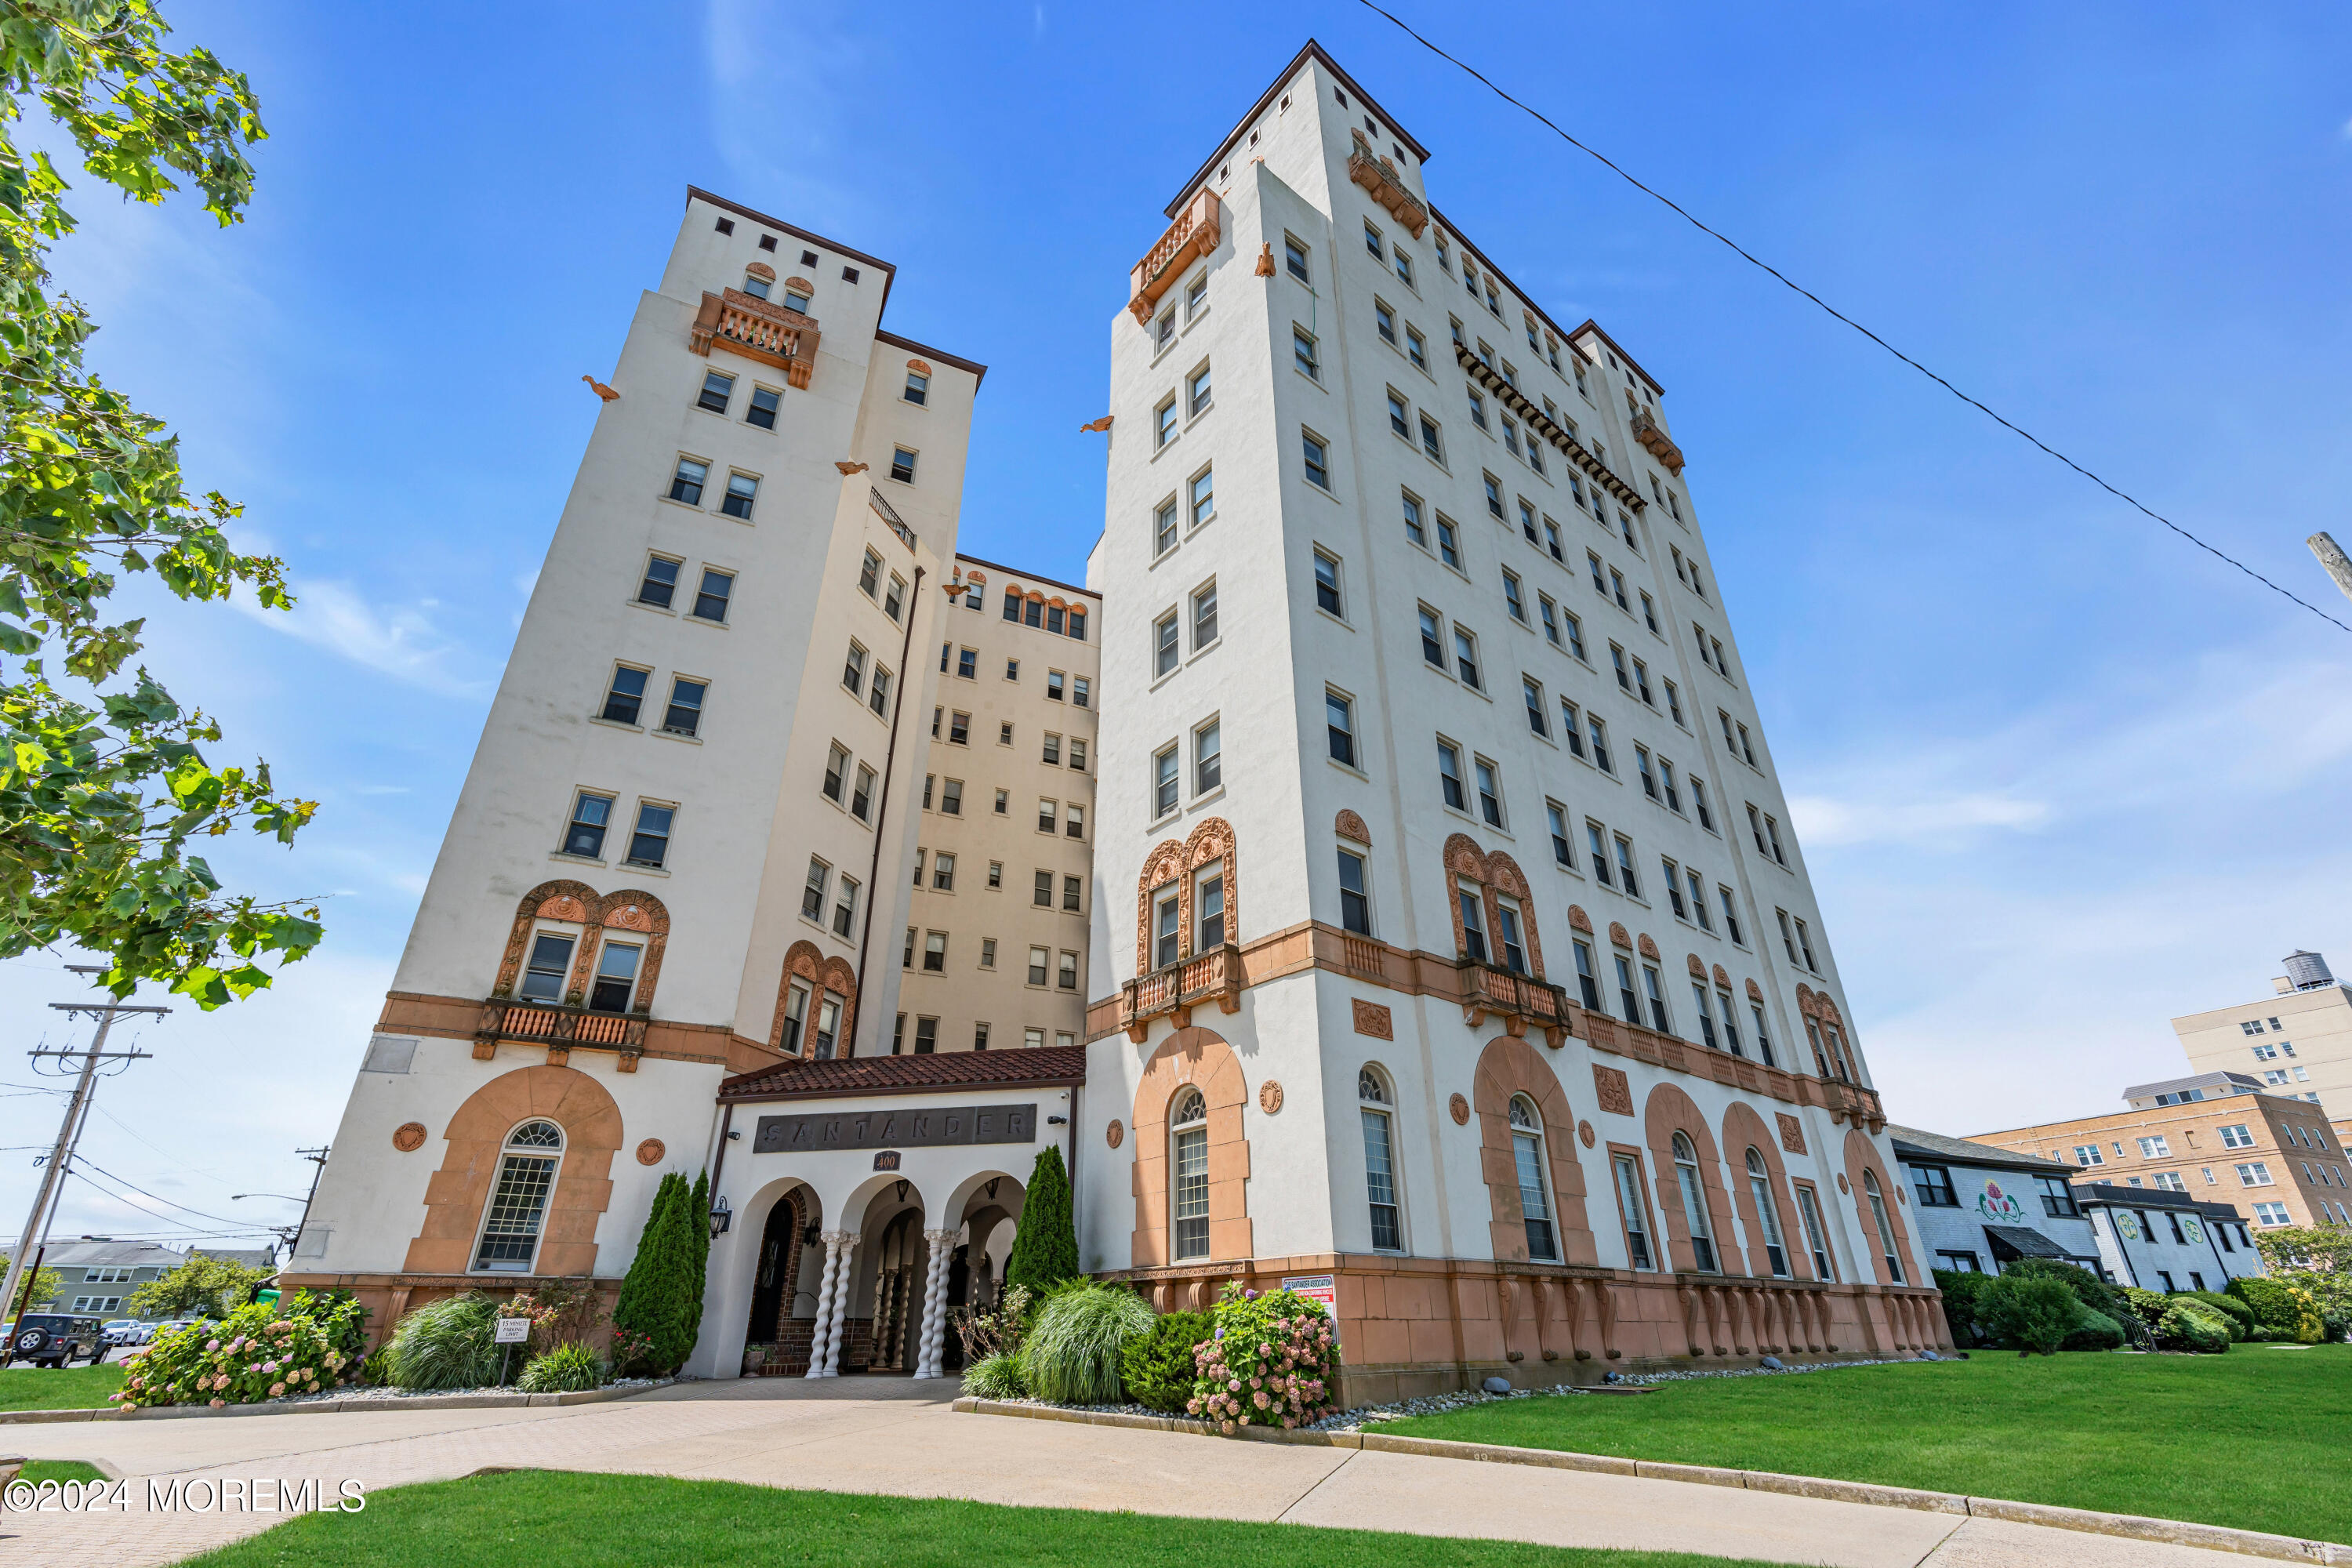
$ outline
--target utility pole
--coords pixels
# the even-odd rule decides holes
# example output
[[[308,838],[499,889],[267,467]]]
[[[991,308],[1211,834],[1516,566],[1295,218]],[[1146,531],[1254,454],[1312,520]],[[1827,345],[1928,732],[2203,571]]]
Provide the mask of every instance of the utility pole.
[[[2326,531],[2319,531],[2308,537],[2307,543],[2341,591],[2352,598],[2352,561]]]
[[[121,1004],[110,997],[105,1003],[51,1003],[51,1007],[72,1016],[86,1014],[97,1021],[93,1037],[84,1053],[77,1086],[69,1100],[18,1247],[9,1260],[5,1284],[0,1284],[0,1302],[14,1302],[18,1322],[28,1306],[33,1279],[27,1257],[37,1246],[44,1248],[68,1168],[92,1101],[98,1066],[101,1060],[139,1058],[146,1054],[136,1051],[110,1053],[102,1048],[118,1016],[139,1014],[159,1016],[169,1015],[169,1007]],[[14,1359],[16,1331],[12,1328],[5,1348],[0,1350],[0,1368]],[[73,973],[90,974],[106,973],[108,965],[66,965]],[[32,1056],[69,1056],[75,1053],[35,1051]],[[24,1279],[23,1300],[19,1300],[18,1279]]]
[[[298,1149],[295,1152],[315,1163],[313,1176],[304,1201],[303,1210],[291,1237],[287,1242],[288,1262],[292,1261],[296,1247],[307,1225],[307,1221],[331,1144],[310,1149]]]

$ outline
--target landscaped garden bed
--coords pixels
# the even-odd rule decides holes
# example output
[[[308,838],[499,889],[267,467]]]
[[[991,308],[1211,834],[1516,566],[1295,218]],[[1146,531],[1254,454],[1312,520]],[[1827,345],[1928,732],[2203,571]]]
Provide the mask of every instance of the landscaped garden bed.
[[[1626,1551],[1579,1549],[1300,1526],[772,1489],[742,1484],[639,1476],[519,1471],[372,1493],[363,1512],[305,1515],[256,1537],[193,1560],[189,1568],[255,1568],[297,1563],[307,1568],[442,1568],[446,1563],[507,1562],[522,1543],[556,1544],[570,1568],[740,1561],[824,1563],[828,1568],[939,1568],[982,1560],[1011,1568],[1197,1568],[1204,1563],[1225,1568],[1762,1568],[1750,1561]]]
[[[2337,1542],[2352,1542],[2352,1489],[2343,1485],[2338,1416],[2352,1372],[2352,1346],[2239,1344],[2227,1355],[2084,1354],[2023,1358],[1981,1352],[1969,1360],[1836,1368],[1835,1374],[1662,1380],[1643,1398],[1490,1398],[1454,1411],[1381,1424],[1383,1433],[1843,1479],[2187,1521]]]

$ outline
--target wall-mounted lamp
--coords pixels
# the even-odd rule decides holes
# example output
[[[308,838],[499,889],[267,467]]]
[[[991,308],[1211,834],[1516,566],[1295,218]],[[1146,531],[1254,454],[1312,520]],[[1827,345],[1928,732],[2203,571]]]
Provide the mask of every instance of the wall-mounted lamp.
[[[1052,1115],[1047,1118],[1048,1125],[1066,1125],[1068,1118],[1061,1115]]]
[[[741,1130],[730,1130],[727,1135],[729,1141],[739,1141],[742,1136]]]
[[[713,1205],[709,1216],[710,1234],[713,1239],[729,1232],[731,1225],[731,1206],[728,1198],[722,1194]]]

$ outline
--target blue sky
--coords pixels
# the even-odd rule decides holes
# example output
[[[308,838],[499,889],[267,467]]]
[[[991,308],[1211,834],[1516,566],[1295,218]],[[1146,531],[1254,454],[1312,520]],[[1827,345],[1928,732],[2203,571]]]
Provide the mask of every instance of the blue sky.
[[[1104,410],[1108,330],[1167,199],[1307,37],[1317,36],[1431,152],[1433,199],[1563,322],[1595,316],[1666,385],[1675,431],[1877,1079],[1895,1118],[1958,1133],[2113,1108],[2121,1087],[2180,1067],[2168,1017],[2263,994],[2285,951],[2346,946],[2342,779],[2352,752],[2352,640],[2126,510],[1743,265],[1351,3],[1150,13],[1060,4],[599,5],[358,7],[178,3],[176,26],[254,77],[269,130],[250,221],[223,234],[190,203],[131,211],[89,192],[58,272],[105,322],[91,360],[182,434],[192,475],[245,502],[249,538],[286,556],[303,605],[288,617],[151,602],[153,669],[226,722],[224,759],[259,752],[322,810],[294,852],[234,847],[215,864],[261,893],[327,896],[328,942],[258,1001],[144,1029],[153,1058],[104,1087],[84,1153],[121,1179],[202,1215],[282,1220],[291,1206],[230,1194],[303,1190],[294,1148],[330,1138],[597,405],[578,376],[608,374],[637,292],[656,282],[690,181],[897,262],[890,327],[987,364],[961,523],[964,548],[1075,578],[1101,521],[1100,445],[1075,428]],[[2340,7],[2174,5],[1451,7],[1405,3],[1402,15],[1717,226],[2034,431],[2273,577],[2346,613],[2301,542],[2316,527],[2352,536],[2351,359],[2352,19]],[[41,955],[0,965],[0,1019],[24,1046],[80,1037],[45,1007],[76,982]],[[232,1229],[209,1219],[157,1220],[76,1183],[60,1233]],[[49,1137],[55,1112],[21,1063],[0,1061],[9,1150]],[[0,1219],[11,1240],[34,1184],[27,1152],[0,1152]]]

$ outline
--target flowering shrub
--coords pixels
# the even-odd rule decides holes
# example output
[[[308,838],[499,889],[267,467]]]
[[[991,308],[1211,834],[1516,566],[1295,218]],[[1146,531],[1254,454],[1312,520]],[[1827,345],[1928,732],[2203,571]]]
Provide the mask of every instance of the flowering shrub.
[[[1336,1374],[1340,1362],[1331,1321],[1319,1303],[1291,1291],[1247,1292],[1231,1283],[1211,1315],[1215,1336],[1193,1347],[1198,1373],[1186,1411],[1216,1422],[1226,1434],[1250,1425],[1297,1427],[1332,1413],[1337,1407]]]
[[[157,1405],[205,1404],[215,1408],[324,1390],[352,1381],[357,1359],[337,1344],[362,1333],[365,1310],[351,1301],[298,1296],[282,1316],[278,1303],[256,1303],[238,1308],[221,1320],[159,1331],[152,1344],[132,1352],[124,1363],[125,1386],[108,1396],[121,1409]],[[296,1306],[325,1310],[320,1317],[292,1310]]]

